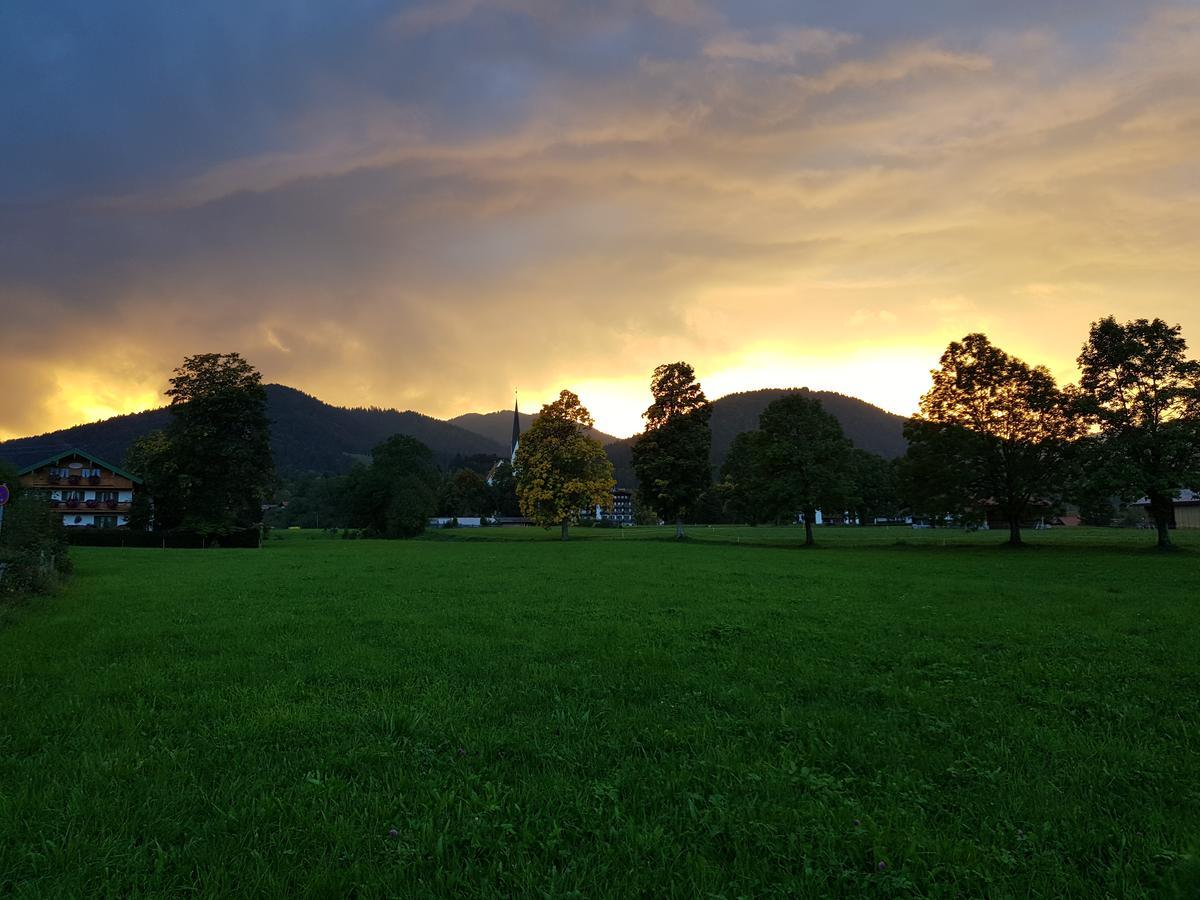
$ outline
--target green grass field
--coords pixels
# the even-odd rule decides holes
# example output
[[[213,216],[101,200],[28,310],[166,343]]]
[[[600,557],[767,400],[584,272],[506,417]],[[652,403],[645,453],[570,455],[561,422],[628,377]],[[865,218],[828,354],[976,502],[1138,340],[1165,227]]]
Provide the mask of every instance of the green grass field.
[[[1005,535],[886,530],[820,530],[818,549],[795,549],[796,529],[696,529],[684,545],[655,529],[581,532],[567,545],[538,530],[455,532],[409,542],[359,542],[293,532],[257,551],[74,550],[75,576],[60,594],[5,612],[0,620],[0,894],[26,897],[263,896],[1093,897],[1200,896],[1200,534],[1179,533],[1181,553],[1154,553],[1150,532],[1032,532],[1023,552],[1000,547]]]

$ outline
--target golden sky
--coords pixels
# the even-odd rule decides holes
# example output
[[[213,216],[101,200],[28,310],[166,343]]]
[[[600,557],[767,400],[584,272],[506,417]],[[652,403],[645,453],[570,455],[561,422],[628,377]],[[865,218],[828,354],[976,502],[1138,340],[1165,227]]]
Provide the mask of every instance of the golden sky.
[[[1192,3],[1012,2],[707,3],[702,0],[590,3],[543,0],[450,0],[434,3],[240,9],[238,4],[102,13],[92,4],[16,13],[0,42],[0,108],[17,139],[0,145],[0,439],[158,405],[171,370],[188,353],[240,351],[273,380],[341,405],[396,406],[440,416],[508,407],[515,387],[529,412],[567,386],[579,393],[603,430],[623,436],[638,430],[655,364],[689,360],[711,397],[758,387],[799,386],[842,391],[902,414],[912,413],[945,344],[973,330],[1067,381],[1091,320],[1161,315],[1200,343],[1200,5]]]

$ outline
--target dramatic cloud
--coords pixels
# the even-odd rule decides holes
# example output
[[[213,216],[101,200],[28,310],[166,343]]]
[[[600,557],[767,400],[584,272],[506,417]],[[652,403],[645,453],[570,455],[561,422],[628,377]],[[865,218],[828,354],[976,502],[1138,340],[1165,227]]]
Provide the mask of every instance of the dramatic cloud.
[[[577,388],[608,430],[635,430],[653,366],[677,358],[693,362],[710,393],[789,383],[839,389],[903,413],[912,410],[945,343],[974,329],[1069,380],[1088,322],[1102,315],[1159,315],[1180,323],[1200,346],[1200,185],[1193,155],[1200,139],[1200,11],[1194,7],[1072,2],[820,4],[511,0],[455,0],[422,4],[82,4],[0,12],[0,116],[14,127],[0,146],[0,294],[6,334],[0,365],[0,438],[152,405],[183,354],[239,349],[273,379],[339,403],[393,405],[441,415],[503,406],[515,386],[530,408],[566,386]]]

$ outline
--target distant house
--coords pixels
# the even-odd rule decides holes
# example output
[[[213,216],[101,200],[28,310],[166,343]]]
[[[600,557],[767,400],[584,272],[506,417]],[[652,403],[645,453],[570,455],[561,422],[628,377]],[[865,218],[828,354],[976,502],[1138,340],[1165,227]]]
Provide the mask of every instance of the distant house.
[[[1200,528],[1200,493],[1182,488],[1173,503],[1172,516],[1170,523],[1171,528],[1187,529]],[[1143,509],[1148,520],[1153,524],[1153,518],[1149,510],[1150,502],[1148,498],[1143,498],[1130,505]]]
[[[18,472],[22,488],[47,493],[52,516],[61,518],[63,526],[110,528],[127,526],[134,493],[142,488],[141,479],[82,450],[72,449],[26,467]]]
[[[584,511],[580,516],[586,518],[592,518],[596,521],[607,521],[622,525],[632,525],[634,521],[633,506],[633,492],[628,489],[617,487],[612,490],[611,508],[607,509],[598,505],[594,508],[594,512]]]

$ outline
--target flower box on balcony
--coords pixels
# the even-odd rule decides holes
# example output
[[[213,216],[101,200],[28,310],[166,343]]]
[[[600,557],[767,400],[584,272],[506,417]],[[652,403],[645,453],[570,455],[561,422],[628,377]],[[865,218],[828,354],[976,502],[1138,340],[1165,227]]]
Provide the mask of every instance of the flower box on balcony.
[[[93,485],[97,485],[101,483],[101,477],[98,475],[93,475],[88,477],[88,482]]]
[[[106,507],[110,509],[116,509],[119,501],[110,499],[105,501]]]
[[[68,500],[64,502],[66,506],[73,509],[79,506],[79,500]]]
[[[96,500],[87,500],[84,505],[88,508],[97,508],[100,503]]]
[[[81,477],[77,475],[68,476],[68,483],[74,485],[78,485],[81,481]]]

